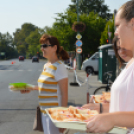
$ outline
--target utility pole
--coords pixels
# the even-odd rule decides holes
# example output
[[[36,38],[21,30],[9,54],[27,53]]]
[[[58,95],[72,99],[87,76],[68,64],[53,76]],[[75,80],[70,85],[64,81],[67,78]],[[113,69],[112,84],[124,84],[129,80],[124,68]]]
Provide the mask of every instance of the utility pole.
[[[114,32],[116,29],[115,22],[115,18],[117,11],[115,8],[114,13]]]
[[[119,63],[117,59],[116,60],[116,78],[118,76],[120,72],[119,67]],[[115,18],[117,11],[115,8],[114,13],[114,32],[116,29],[115,22]]]
[[[76,53],[77,66],[77,69],[80,70],[81,70],[81,54]],[[79,0],[77,0],[77,22],[79,22],[79,9],[78,4],[79,6]],[[79,33],[78,31],[77,34]]]
[[[112,38],[111,40],[112,31],[111,33],[109,29],[109,24],[108,27],[108,36],[109,44],[113,43],[112,42]]]

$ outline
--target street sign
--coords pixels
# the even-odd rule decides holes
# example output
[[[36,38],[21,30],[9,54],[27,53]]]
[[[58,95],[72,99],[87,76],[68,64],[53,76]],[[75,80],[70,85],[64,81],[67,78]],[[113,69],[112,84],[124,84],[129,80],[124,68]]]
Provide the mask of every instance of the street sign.
[[[75,45],[79,47],[82,46],[82,41],[81,40],[77,40],[75,44],[77,44]]]
[[[82,53],[82,48],[81,47],[77,47],[76,50],[77,53],[80,54]]]
[[[82,35],[78,33],[76,36],[77,39],[81,39],[82,37]]]
[[[108,32],[109,39],[110,37],[111,39],[112,32]]]

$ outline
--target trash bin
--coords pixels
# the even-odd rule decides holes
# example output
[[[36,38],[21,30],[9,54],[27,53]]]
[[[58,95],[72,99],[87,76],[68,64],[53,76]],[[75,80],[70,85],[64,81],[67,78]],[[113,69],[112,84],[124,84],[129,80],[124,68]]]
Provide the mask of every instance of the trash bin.
[[[102,84],[103,82],[103,84],[107,82],[107,78],[106,80],[107,76],[103,74],[106,72],[111,71],[112,71],[112,75],[111,79],[112,83],[115,79],[116,77],[116,57],[113,49],[113,45],[111,44],[107,44],[109,45],[103,45],[98,48],[99,50],[99,66],[98,79]]]

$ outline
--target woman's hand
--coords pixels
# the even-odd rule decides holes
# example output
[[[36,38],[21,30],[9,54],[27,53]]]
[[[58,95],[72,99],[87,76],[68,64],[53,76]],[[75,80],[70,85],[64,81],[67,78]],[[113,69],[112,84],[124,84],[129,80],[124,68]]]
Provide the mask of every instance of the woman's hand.
[[[109,115],[111,114],[101,114],[94,116],[90,118],[89,122],[87,124],[87,132],[94,133],[102,133],[107,132],[113,128],[114,126],[114,121],[112,117],[112,116]]]
[[[38,86],[33,86],[35,87],[28,87],[24,90],[20,90],[20,92],[23,94],[32,92],[30,91],[32,90],[38,90]]]
[[[20,91],[22,94],[29,93],[30,93],[30,90],[26,90],[28,89],[24,90],[20,90]]]
[[[100,104],[98,103],[89,103],[82,106],[82,108],[84,108],[92,110],[98,110],[96,111],[100,112]]]

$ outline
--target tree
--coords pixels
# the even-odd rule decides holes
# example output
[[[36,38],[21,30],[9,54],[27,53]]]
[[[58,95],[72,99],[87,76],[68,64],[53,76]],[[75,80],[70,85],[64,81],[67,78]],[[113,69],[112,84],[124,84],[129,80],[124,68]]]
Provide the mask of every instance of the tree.
[[[94,12],[89,12],[91,13],[87,16],[88,15],[84,14],[80,16],[80,20],[86,24],[86,29],[82,34],[82,38],[83,46],[82,44],[83,53],[89,54],[87,53],[90,53],[91,54],[95,52],[96,51],[98,51],[98,47],[100,44],[101,33],[104,29],[106,22],[106,20],[101,18],[101,17],[98,16],[98,14],[94,14]]]
[[[29,36],[25,39],[26,43],[29,44],[28,49],[28,54],[35,55],[37,55],[37,52],[41,51],[40,50],[39,40],[41,36],[40,31],[40,29],[36,29],[35,31],[31,32]]]
[[[99,16],[98,14],[94,14],[94,12],[90,12],[89,15],[85,14],[81,14],[79,17],[81,22],[85,23],[86,27],[85,31],[83,32],[81,32],[83,45],[82,44],[83,53],[87,54],[89,53],[91,54],[98,50],[97,49],[100,44],[101,33],[104,29],[106,22],[106,20],[100,17]],[[76,38],[76,31],[75,33],[72,29],[72,26],[75,21],[77,21],[77,14],[69,10],[67,10],[64,14],[62,13],[58,14],[58,17],[54,19],[57,21],[54,23],[52,28],[49,28],[49,32],[47,29],[46,32],[48,33],[55,36],[59,39],[60,43],[64,48],[65,50],[70,51],[74,51],[76,50],[76,46],[75,43],[77,39]]]
[[[108,6],[104,4],[104,0],[78,0],[79,2],[79,6],[78,4],[79,8],[79,13],[82,14],[84,13],[88,15],[89,13],[93,11],[96,15],[96,12],[100,17],[108,19],[112,18],[112,14],[108,13],[110,11]],[[76,7],[77,3],[76,5],[77,0],[70,0],[74,3],[71,5],[69,5],[70,10],[74,12],[78,12],[75,10],[77,9]]]
[[[13,43],[13,39],[11,35],[7,32],[8,33],[4,34],[0,33],[0,52],[5,52],[6,55],[5,56],[1,56],[1,58],[6,58],[4,57],[8,58],[11,58],[19,56],[18,55],[17,50],[16,52],[15,45]]]
[[[59,41],[61,46],[63,46],[63,47],[66,51],[70,50],[70,46],[72,49],[74,46],[75,38],[72,36],[74,36],[74,32],[72,31],[72,27],[73,21],[72,23],[73,18],[70,13],[68,16],[68,13],[62,14],[64,13],[58,13],[57,16],[57,18],[55,18],[56,22],[54,22],[52,28],[47,29],[49,28],[47,28],[46,33],[48,33],[49,34],[57,37]],[[71,41],[69,40],[72,40],[72,37],[74,41],[69,42]],[[75,15],[76,17],[76,14]]]
[[[14,37],[14,42],[12,43],[16,44],[18,52],[21,54],[26,55],[26,53],[28,49],[29,44],[24,40],[29,36],[31,32],[35,31],[37,28],[37,27],[30,23],[26,23],[22,25],[21,28],[22,29],[17,29],[15,33],[13,33]]]

